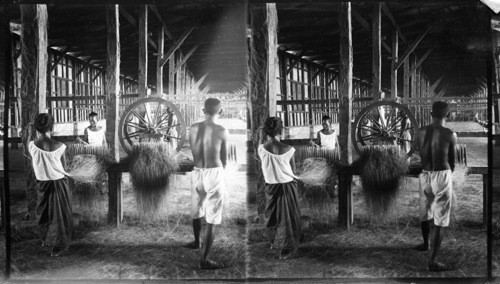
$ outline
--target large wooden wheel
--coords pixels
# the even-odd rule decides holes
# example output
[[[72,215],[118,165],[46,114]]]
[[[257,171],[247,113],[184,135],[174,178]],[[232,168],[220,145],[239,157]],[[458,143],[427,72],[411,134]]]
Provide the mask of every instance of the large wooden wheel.
[[[378,101],[362,109],[356,118],[352,130],[352,138],[355,150],[360,154],[364,146],[375,145],[398,145],[401,149],[406,151],[410,157],[414,151],[412,146],[414,142],[414,138],[418,127],[417,121],[409,109],[402,105],[393,101]]]
[[[131,151],[133,144],[141,142],[154,141],[164,141],[170,143],[179,152],[184,144],[186,136],[186,125],[181,113],[173,103],[158,97],[149,98],[141,99],[130,105],[124,112],[120,120],[119,129],[119,137],[122,146],[127,153]]]

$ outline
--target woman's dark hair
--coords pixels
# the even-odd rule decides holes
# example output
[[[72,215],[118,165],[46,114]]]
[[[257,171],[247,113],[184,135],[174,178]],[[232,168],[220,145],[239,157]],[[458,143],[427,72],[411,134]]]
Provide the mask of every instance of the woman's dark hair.
[[[281,132],[283,128],[282,120],[278,117],[271,117],[267,118],[264,124],[263,129],[264,133],[268,135],[269,136],[273,137],[279,134],[281,134]]]
[[[331,117],[327,115],[324,115],[322,118],[323,122],[325,120],[330,120],[331,123]]]
[[[95,112],[93,110],[90,114],[89,112],[89,118],[95,116],[97,117],[99,115]]]
[[[43,134],[47,132],[52,130],[54,124],[54,120],[52,116],[50,114],[46,113],[40,113],[42,114],[38,114],[35,118],[34,125],[36,130]]]

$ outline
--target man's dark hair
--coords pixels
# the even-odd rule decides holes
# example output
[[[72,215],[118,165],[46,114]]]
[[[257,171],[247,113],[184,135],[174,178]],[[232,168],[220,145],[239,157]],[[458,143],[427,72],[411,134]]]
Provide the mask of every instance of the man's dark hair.
[[[41,113],[36,116],[34,122],[35,129],[41,133],[44,134],[47,132],[52,130],[54,124],[54,120],[52,116],[50,114],[46,113]]]
[[[324,115],[322,118],[323,121],[328,120],[330,120],[331,123],[331,117],[327,115]]]
[[[432,116],[439,119],[443,119],[444,118],[448,115],[449,111],[449,106],[446,102],[442,101],[435,101],[432,107]]]
[[[89,118],[94,116],[98,116],[99,115],[95,112],[93,111],[89,113]]]
[[[220,111],[221,107],[221,102],[219,99],[215,98],[209,98],[205,101],[204,105],[204,109],[206,114],[210,115],[214,115],[218,113]]]
[[[281,132],[283,128],[282,120],[278,117],[271,117],[267,118],[264,124],[263,129],[264,133],[268,135],[269,136],[273,137],[279,134],[281,134]]]

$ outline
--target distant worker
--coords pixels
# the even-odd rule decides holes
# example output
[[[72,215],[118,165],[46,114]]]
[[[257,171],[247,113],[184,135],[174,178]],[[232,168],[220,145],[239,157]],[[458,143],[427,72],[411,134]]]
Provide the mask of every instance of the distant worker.
[[[449,226],[452,203],[453,190],[452,187],[452,173],[455,167],[455,149],[457,141],[457,137],[455,133],[448,128],[444,127],[445,118],[450,110],[446,102],[438,101],[433,104],[431,113],[433,120],[432,124],[423,127],[417,132],[416,143],[416,147],[420,154],[423,170],[419,177],[420,187],[420,216],[423,239],[423,243],[415,248],[416,250],[425,251],[429,250],[430,243],[430,252],[428,266],[428,270],[433,271],[439,271],[452,270],[453,268],[435,260],[441,246],[444,228]],[[431,223],[434,223],[434,232],[431,242],[429,242],[429,236],[431,227]]]
[[[107,147],[104,128],[100,126],[97,126],[98,114],[95,112],[91,112],[89,115],[89,121],[90,125],[84,129],[84,137],[83,141],[80,137],[77,138],[77,142],[90,145],[90,146],[103,147]]]
[[[310,145],[323,148],[324,149],[334,150],[339,148],[338,138],[336,133],[332,126],[332,119],[327,115],[322,116],[322,123],[323,129],[317,132],[317,138],[315,143],[311,138]]]
[[[204,106],[205,120],[191,125],[189,132],[189,137],[190,145],[194,160],[193,181],[194,186],[191,191],[192,199],[192,209],[191,213],[193,221],[194,241],[186,245],[187,248],[198,249],[200,246],[201,218],[205,217],[207,223],[205,237],[201,247],[201,252],[200,269],[213,269],[222,268],[215,262],[207,258],[215,236],[215,226],[221,224],[222,216],[222,209],[225,195],[224,170],[227,164],[228,148],[228,131],[221,125],[217,124],[217,119],[222,112],[221,101],[215,98],[208,98],[205,102]]]

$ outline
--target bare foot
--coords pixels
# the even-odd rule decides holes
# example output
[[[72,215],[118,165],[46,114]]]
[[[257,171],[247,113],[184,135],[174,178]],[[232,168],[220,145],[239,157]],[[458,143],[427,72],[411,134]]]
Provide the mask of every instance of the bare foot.
[[[51,256],[54,257],[62,256],[68,254],[69,250],[69,246],[65,246],[63,247],[54,247],[51,252]]]
[[[429,264],[428,266],[428,270],[434,272],[447,271],[456,270],[452,266],[443,264],[443,263],[436,262],[432,264]]]
[[[194,241],[189,243],[183,246],[186,248],[193,249],[198,249],[200,248],[200,244],[201,243]]]
[[[282,249],[280,253],[279,259],[285,260],[283,259],[288,259],[292,258],[296,256],[296,251],[293,251],[289,249]]]
[[[429,245],[424,243],[422,244],[421,244],[417,246],[413,247],[413,250],[422,251],[428,251],[429,249]]]
[[[222,268],[219,264],[211,260],[207,260],[203,261],[200,261],[199,269],[210,270],[218,269]]]

